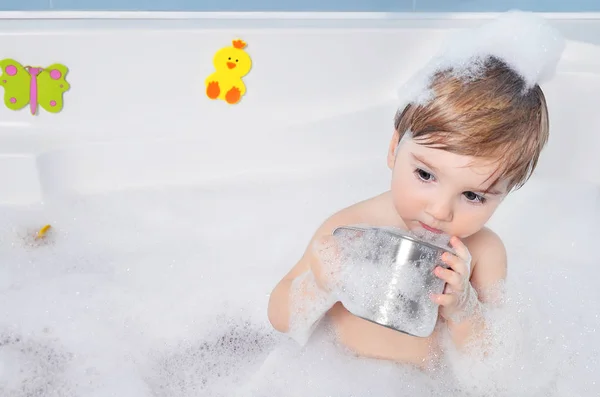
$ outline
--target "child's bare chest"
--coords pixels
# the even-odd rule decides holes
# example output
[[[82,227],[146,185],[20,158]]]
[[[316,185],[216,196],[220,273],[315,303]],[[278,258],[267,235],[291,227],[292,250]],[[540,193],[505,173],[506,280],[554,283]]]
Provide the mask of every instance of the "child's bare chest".
[[[357,354],[361,356],[383,359],[412,364],[420,367],[424,366],[431,356],[431,352],[436,348],[437,332],[426,338],[415,337],[395,331],[355,316],[346,310],[341,303],[337,303],[328,313],[337,335],[339,342]]]

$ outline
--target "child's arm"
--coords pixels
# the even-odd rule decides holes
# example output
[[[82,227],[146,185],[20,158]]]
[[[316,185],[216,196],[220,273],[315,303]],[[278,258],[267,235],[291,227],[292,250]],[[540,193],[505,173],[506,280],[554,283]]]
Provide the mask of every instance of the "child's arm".
[[[338,224],[335,214],[321,226],[315,233],[299,262],[289,271],[277,285],[272,292],[269,300],[268,311],[269,320],[275,329],[281,332],[290,333],[297,339],[305,340],[309,335],[313,327],[336,302],[327,285],[327,279],[319,256],[315,249],[319,245],[323,248],[328,244],[334,243],[330,233]]]
[[[460,349],[471,340],[483,338],[486,325],[483,315],[482,304],[496,302],[500,297],[487,295],[486,292],[494,291],[499,284],[505,280],[507,272],[507,260],[505,247],[499,237],[488,229],[484,232],[473,237],[469,244],[472,248],[473,260],[473,270],[468,287],[470,291],[470,302],[468,311],[460,321],[453,321],[453,316],[449,316],[447,323],[450,334],[455,346]]]

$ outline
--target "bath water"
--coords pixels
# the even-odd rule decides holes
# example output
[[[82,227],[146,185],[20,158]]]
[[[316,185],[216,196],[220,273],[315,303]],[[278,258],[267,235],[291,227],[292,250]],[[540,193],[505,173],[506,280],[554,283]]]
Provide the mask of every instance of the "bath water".
[[[506,320],[503,337],[511,342],[510,361],[475,365],[461,357],[454,357],[454,364],[424,372],[399,364],[359,358],[338,345],[324,323],[304,347],[271,329],[266,316],[268,295],[277,282],[299,258],[319,223],[335,210],[386,189],[389,176],[383,163],[366,168],[264,182],[250,178],[197,187],[128,191],[89,196],[51,197],[39,208],[3,208],[0,217],[0,395],[9,397],[42,396],[92,396],[125,395],[132,397],[169,396],[326,396],[503,395],[481,393],[511,385],[514,395],[577,396],[598,395],[597,377],[600,321],[596,305],[600,298],[595,281],[600,263],[592,251],[599,211],[597,185],[555,180],[534,180],[506,201],[490,224],[505,240],[509,254],[509,292],[516,314]],[[45,223],[53,225],[45,239],[36,241],[32,236]],[[489,379],[489,369],[498,367],[503,371]]]

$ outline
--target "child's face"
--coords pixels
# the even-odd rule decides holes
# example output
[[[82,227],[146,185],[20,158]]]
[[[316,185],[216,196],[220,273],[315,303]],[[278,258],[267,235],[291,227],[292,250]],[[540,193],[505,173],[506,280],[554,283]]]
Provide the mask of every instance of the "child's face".
[[[393,172],[391,189],[395,207],[399,215],[410,230],[423,229],[464,238],[478,232],[490,218],[506,194],[507,183],[499,183],[487,193],[483,193],[495,178],[491,177],[496,170],[496,165],[482,159],[458,155],[449,152],[420,145],[408,137],[404,137],[399,146],[397,131],[391,141],[388,157],[388,165]]]

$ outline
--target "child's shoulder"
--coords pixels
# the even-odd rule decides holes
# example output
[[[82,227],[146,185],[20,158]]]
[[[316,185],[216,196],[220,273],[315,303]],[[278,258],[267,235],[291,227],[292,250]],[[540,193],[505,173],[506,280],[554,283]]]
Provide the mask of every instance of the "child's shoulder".
[[[336,228],[340,226],[362,224],[366,224],[374,226],[389,226],[390,221],[394,222],[394,209],[390,202],[389,191],[376,196],[363,200],[342,209],[336,212],[328,218],[324,222],[319,229],[319,234],[330,234]]]
[[[488,288],[500,280],[505,279],[507,271],[507,255],[505,246],[501,238],[489,228],[485,227],[483,229],[463,240],[471,255],[471,262],[472,266],[471,281],[474,287],[481,289]]]
[[[495,257],[506,252],[504,244],[501,238],[494,231],[487,227],[484,227],[476,233],[464,239],[464,242],[471,254],[473,260],[484,260],[490,256]]]

